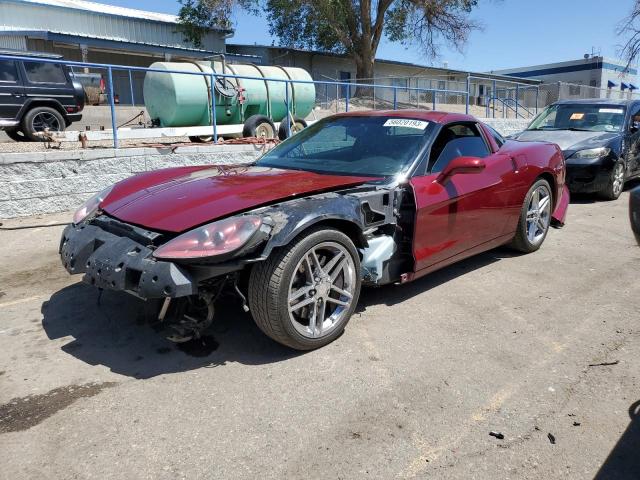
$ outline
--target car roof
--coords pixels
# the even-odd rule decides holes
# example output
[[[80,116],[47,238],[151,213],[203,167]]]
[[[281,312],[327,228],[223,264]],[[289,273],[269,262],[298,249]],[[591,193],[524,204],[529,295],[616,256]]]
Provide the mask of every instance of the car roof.
[[[638,100],[614,99],[605,99],[600,98],[596,99],[582,99],[560,100],[553,104],[590,104],[599,105],[597,104],[613,105],[628,106],[638,102]]]
[[[445,124],[453,122],[478,122],[476,118],[470,115],[438,111],[418,109],[404,109],[402,110],[373,110],[353,111],[341,113],[334,116],[341,117],[359,116],[376,117],[393,117],[408,118],[428,121],[434,123]]]

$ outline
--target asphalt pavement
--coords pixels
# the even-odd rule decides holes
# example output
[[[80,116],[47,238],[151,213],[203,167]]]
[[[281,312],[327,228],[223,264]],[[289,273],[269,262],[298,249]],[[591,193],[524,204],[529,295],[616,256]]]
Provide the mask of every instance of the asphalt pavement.
[[[56,254],[62,226],[0,232],[3,251],[0,267],[0,477],[4,479],[58,478],[139,479],[296,479],[425,478],[436,479],[640,479],[640,250],[629,229],[626,192],[618,202],[597,202],[582,197],[571,203],[566,228],[551,231],[540,252],[521,256],[504,248],[485,253],[407,285],[364,290],[358,310],[341,338],[323,349],[305,353],[293,352],[267,339],[231,298],[223,300],[209,338],[197,348],[178,349],[147,324],[148,308],[130,295],[106,292],[102,295],[65,273]],[[68,219],[68,214],[4,222],[6,226],[51,223]]]

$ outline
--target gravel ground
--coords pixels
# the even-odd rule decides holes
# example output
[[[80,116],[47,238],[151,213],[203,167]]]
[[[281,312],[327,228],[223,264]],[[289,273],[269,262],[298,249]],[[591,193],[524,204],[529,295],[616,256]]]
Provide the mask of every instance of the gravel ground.
[[[62,270],[56,252],[62,226],[0,232],[4,247],[0,276],[0,479],[62,478],[139,479],[211,478],[248,479],[316,478],[571,479],[640,479],[640,326],[637,319],[640,306],[640,251],[629,230],[626,194],[617,202],[573,201],[565,229],[551,232],[539,253],[521,256],[503,248],[488,252],[409,284],[364,291],[359,308],[342,337],[327,347],[310,353],[295,353],[268,340],[232,300],[223,300],[210,338],[201,350],[179,350],[144,323],[144,305],[128,295],[105,292],[102,296]],[[66,220],[69,214],[6,222],[10,225],[36,224]],[[505,436],[501,439],[488,435],[493,431]]]

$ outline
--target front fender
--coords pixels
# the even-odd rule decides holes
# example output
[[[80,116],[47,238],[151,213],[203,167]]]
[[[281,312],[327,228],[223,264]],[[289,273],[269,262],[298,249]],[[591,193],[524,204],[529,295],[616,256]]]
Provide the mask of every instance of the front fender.
[[[259,213],[265,217],[269,217],[273,225],[271,235],[263,251],[262,257],[266,258],[274,248],[280,247],[288,244],[303,231],[323,221],[334,221],[349,222],[359,234],[361,244],[366,245],[366,241],[362,233],[364,226],[361,211],[361,204],[357,198],[338,194],[327,194],[319,196],[302,198],[294,201],[271,206]]]

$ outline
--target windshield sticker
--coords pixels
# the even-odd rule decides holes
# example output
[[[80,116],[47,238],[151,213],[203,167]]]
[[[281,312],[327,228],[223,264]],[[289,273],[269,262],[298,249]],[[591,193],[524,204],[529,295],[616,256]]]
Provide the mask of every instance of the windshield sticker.
[[[623,109],[611,108],[600,108],[599,111],[599,113],[603,113],[620,114],[624,114]]]
[[[427,121],[416,120],[410,119],[388,119],[383,126],[388,127],[403,127],[417,129],[421,130],[425,130],[428,125]]]
[[[583,119],[585,114],[583,113],[572,113],[570,117],[570,120],[581,120]]]

